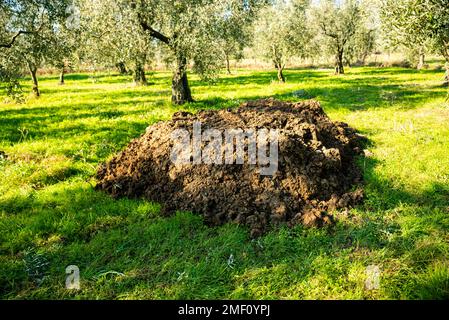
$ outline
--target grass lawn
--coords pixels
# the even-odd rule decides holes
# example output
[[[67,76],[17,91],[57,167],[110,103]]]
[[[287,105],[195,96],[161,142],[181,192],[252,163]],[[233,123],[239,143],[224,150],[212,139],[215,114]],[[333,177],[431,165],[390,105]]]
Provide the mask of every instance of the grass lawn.
[[[96,75],[96,81],[88,74],[73,74],[66,76],[66,86],[57,86],[57,76],[41,77],[42,98],[29,100],[24,104],[0,104],[0,149],[10,157],[0,160],[0,298],[7,299],[347,299],[412,299],[449,298],[449,108],[445,105],[446,89],[440,87],[442,71],[401,69],[351,68],[345,76],[334,77],[329,70],[287,70],[287,84],[277,84],[275,72],[239,70],[209,86],[192,75],[191,82],[194,97],[198,102],[180,107],[170,105],[170,74],[159,72],[150,76],[151,86],[133,87],[130,77],[111,74]],[[114,200],[107,195],[94,190],[96,166],[125,147],[131,139],[139,136],[149,124],[169,118],[174,111],[233,107],[245,100],[272,96],[284,100],[298,100],[291,92],[303,90],[320,101],[331,119],[345,121],[369,137],[373,156],[360,161],[366,181],[366,202],[342,216],[335,226],[323,229],[309,229],[302,227],[277,229],[256,240],[250,240],[248,229],[234,225],[209,228],[194,214],[181,212],[169,219],[159,216],[159,205],[142,200]],[[69,265],[78,265],[81,277],[81,291],[65,290],[65,268]],[[374,264],[380,268],[380,287],[376,290],[365,290],[366,268]]]

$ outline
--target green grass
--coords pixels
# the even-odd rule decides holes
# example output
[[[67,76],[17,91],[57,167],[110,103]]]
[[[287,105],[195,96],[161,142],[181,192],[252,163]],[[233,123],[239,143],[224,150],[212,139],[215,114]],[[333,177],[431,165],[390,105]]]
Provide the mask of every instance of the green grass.
[[[238,70],[234,75],[221,77],[213,86],[191,76],[192,91],[197,102],[178,108],[170,104],[170,74],[160,72],[153,74],[149,87],[132,87],[130,78],[107,74],[97,75],[96,82],[87,74],[68,74],[65,86],[57,86],[57,77],[42,77],[41,82],[42,97],[19,105],[11,103],[0,104],[0,149],[9,155],[7,160],[0,160],[0,297],[6,299],[196,299],[213,298],[236,299],[412,299],[449,298],[449,109],[445,105],[446,90],[440,86],[442,72],[427,70],[352,68],[345,76],[334,77],[329,70],[287,70],[287,84],[277,84],[275,72]],[[367,200],[332,227],[324,229],[280,228],[256,240],[251,240],[247,228],[232,225],[210,228],[204,225],[201,218],[191,213],[181,213],[169,218],[159,215],[159,205],[142,200],[114,199],[95,190],[95,168],[140,135],[148,125],[166,119],[179,109],[194,111],[204,108],[223,108],[236,106],[245,100],[272,96],[284,100],[297,100],[291,92],[303,90],[320,101],[331,119],[345,121],[369,137],[374,156],[360,161],[366,180]],[[65,290],[65,268],[71,264],[79,266],[81,274],[81,291]],[[366,267],[377,264],[381,269],[380,289],[365,290]]]

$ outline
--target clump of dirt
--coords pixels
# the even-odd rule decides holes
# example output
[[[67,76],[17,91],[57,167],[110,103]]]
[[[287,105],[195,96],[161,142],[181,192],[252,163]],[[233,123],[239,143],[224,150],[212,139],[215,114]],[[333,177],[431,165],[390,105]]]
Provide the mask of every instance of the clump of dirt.
[[[365,139],[345,123],[330,121],[318,102],[313,100],[294,103],[283,102],[272,99],[247,102],[235,109],[207,111],[201,111],[195,114],[184,112],[175,113],[171,121],[160,122],[147,128],[146,133],[131,142],[125,150],[116,155],[113,159],[99,167],[97,174],[99,181],[96,188],[106,191],[115,197],[143,197],[163,204],[163,212],[168,214],[177,210],[194,212],[203,215],[207,224],[216,225],[231,222],[250,226],[252,236],[259,236],[273,225],[285,223],[291,226],[300,223],[309,226],[320,226],[333,222],[332,211],[353,206],[363,199],[363,192],[361,188],[362,175],[355,162],[356,156],[363,156],[362,145]],[[171,134],[175,129],[184,129],[192,134],[194,122],[200,122],[203,130],[211,128],[221,130],[238,128],[245,129],[278,129],[278,168],[273,176],[261,176],[259,167],[246,161],[242,164],[174,164],[170,156],[174,144]]]

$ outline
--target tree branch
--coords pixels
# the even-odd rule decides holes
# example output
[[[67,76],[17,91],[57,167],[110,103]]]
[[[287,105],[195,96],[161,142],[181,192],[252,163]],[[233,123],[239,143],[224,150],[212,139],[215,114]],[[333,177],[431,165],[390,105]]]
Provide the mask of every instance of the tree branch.
[[[132,9],[137,11],[137,18],[141,26],[144,31],[148,31],[151,37],[155,38],[169,46],[171,45],[171,39],[160,32],[151,27],[145,20],[142,16],[142,14],[139,10],[139,9],[143,4],[141,1],[137,2],[139,1],[132,0],[130,4],[130,5]],[[143,8],[146,9],[145,5]]]
[[[333,38],[336,39],[339,37],[334,33],[329,32],[327,29],[325,22],[321,22],[321,27],[325,35]]]
[[[14,35],[10,42],[5,44],[0,44],[0,48],[11,48],[18,37],[22,34],[30,34],[31,32],[21,30],[15,35]]]
[[[144,31],[148,31],[152,37],[153,37],[168,45],[170,45],[170,38],[157,31],[150,26],[144,21],[139,17],[140,24]]]

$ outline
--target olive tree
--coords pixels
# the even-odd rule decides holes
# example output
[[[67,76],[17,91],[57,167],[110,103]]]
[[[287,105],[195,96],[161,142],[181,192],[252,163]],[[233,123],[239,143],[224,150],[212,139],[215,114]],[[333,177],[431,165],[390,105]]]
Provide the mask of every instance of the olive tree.
[[[382,16],[385,28],[391,30],[391,37],[397,39],[406,45],[412,46],[414,44],[422,45],[427,42],[427,47],[431,48],[441,54],[446,59],[446,66],[445,85],[449,85],[449,4],[447,0],[382,0]]]
[[[223,16],[223,18],[218,21],[217,29],[220,37],[215,41],[222,52],[222,55],[225,62],[225,67],[228,74],[231,74],[230,63],[231,58],[239,60],[243,57],[243,51],[245,47],[250,46],[251,42],[252,28],[251,28],[257,11],[263,2],[249,2],[248,10],[240,10],[241,3],[236,1],[229,2],[229,7]]]
[[[353,62],[363,65],[365,64],[368,57],[372,54],[377,51],[380,43],[381,26],[380,15],[380,0],[361,0],[359,2],[363,12],[363,19],[353,37],[349,41],[347,48],[345,62],[349,65]]]
[[[0,83],[5,90],[7,95],[18,101],[22,100],[22,88],[18,79],[19,79],[21,72],[20,67],[20,62],[16,57],[9,54],[5,51],[0,51]]]
[[[52,55],[47,59],[52,66],[56,67],[59,72],[59,85],[65,85],[65,78],[66,68],[71,68],[74,63],[77,59],[77,52],[80,45],[81,38],[80,19],[80,15],[79,8],[74,3],[67,8],[66,13],[69,15],[64,23],[59,23],[54,25],[53,38],[55,42],[52,49]]]
[[[9,0],[1,4],[3,23],[0,31],[2,39],[1,44],[3,49],[0,54],[2,74],[8,74],[7,66],[13,66],[16,71],[23,66],[27,68],[31,76],[33,85],[32,89],[35,96],[40,96],[37,75],[37,70],[44,61],[50,61],[52,57],[56,56],[58,51],[61,47],[58,43],[56,34],[57,26],[61,24],[67,18],[66,9],[69,4],[67,0]],[[14,34],[9,42],[4,42],[4,37],[11,33]],[[16,72],[15,77],[21,73]],[[1,77],[5,80],[5,75]]]
[[[434,50],[440,53],[445,58],[446,64],[446,71],[444,85],[449,86],[449,4],[447,0],[423,0],[419,7],[419,9],[423,16],[428,17],[420,25],[422,28],[421,32],[427,33],[432,41]]]
[[[159,41],[163,45],[173,68],[172,87],[172,102],[176,104],[182,104],[193,100],[188,80],[187,70],[191,61],[193,64],[193,71],[205,79],[214,77],[221,64],[222,51],[218,42],[221,37],[220,28],[223,20],[241,13],[249,12],[252,1],[240,0],[185,0],[181,1],[163,0],[135,0],[131,2],[138,21],[143,30],[148,33],[150,37]]]
[[[254,35],[255,48],[265,57],[272,61],[277,71],[278,81],[285,82],[283,71],[289,58],[293,56],[299,56],[304,57],[307,53],[307,45],[311,38],[306,21],[306,9],[309,1],[297,1],[293,2],[275,1],[262,8],[259,12],[258,17],[254,25],[255,28]]]
[[[8,95],[12,96],[21,92],[20,84],[17,80],[18,75],[17,64],[14,58],[10,53],[11,48],[17,39],[17,38],[28,31],[22,30],[15,30],[15,32],[10,32],[8,25],[10,17],[12,16],[10,7],[4,2],[0,2],[0,21],[3,21],[0,25],[0,82],[6,89]]]
[[[28,34],[34,32],[34,25],[32,29],[27,29],[23,23],[18,22],[19,15],[24,11],[19,9],[20,1],[12,2],[2,1],[0,4],[0,21],[2,22],[0,25],[0,46],[1,52],[5,52],[5,49],[10,49],[14,44],[18,38],[22,35]]]
[[[363,29],[362,32],[358,32],[351,40],[346,53],[345,61],[347,65],[351,65],[354,61],[360,65],[364,65],[368,57],[375,51],[377,43],[377,30],[373,29]]]
[[[423,13],[418,9],[421,1],[409,0],[384,0],[382,3],[382,22],[385,41],[388,47],[392,48],[396,48],[400,46],[405,48],[411,61],[415,63],[417,69],[421,69],[425,63],[425,56],[430,50],[431,46],[429,34],[419,29],[415,29],[420,25],[425,24]]]
[[[53,43],[46,35],[51,32],[44,27],[42,29],[39,33],[33,33],[26,37],[23,37],[18,40],[16,45],[13,50],[14,54],[20,56],[22,60],[28,70],[32,80],[32,91],[35,96],[38,97],[40,96],[39,84],[38,81],[37,72],[44,62],[47,54],[49,54],[50,47]]]
[[[334,55],[335,59],[335,74],[344,74],[344,61],[345,55],[348,49],[352,45],[351,42],[359,30],[362,30],[364,15],[360,1],[354,0],[337,1],[333,0],[321,0],[319,4],[314,7],[311,11],[312,22],[323,39],[325,47],[329,53]]]
[[[153,56],[154,48],[154,43],[151,39],[148,33],[143,30],[135,17],[134,12],[128,1],[102,0],[100,5],[97,0],[85,0],[80,2],[80,7],[83,55],[85,59],[96,65],[109,66],[114,66],[118,67],[121,73],[126,73],[126,66],[132,66],[134,81],[136,85],[146,85],[147,81],[145,73],[145,67],[149,59]]]

